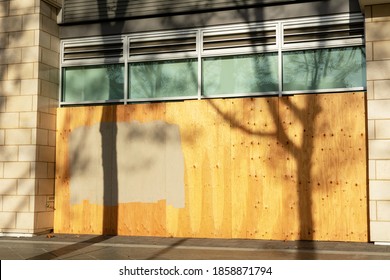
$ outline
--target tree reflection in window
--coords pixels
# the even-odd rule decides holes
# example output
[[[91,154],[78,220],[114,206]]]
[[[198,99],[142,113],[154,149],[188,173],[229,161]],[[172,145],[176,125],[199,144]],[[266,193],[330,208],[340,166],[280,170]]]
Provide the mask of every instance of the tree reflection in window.
[[[276,53],[269,53],[265,54],[239,55],[234,56],[218,57],[205,58],[203,61],[203,74],[203,93],[205,96],[209,96],[221,94],[247,94],[254,93],[278,91],[278,62]]]
[[[107,64],[109,65],[86,66],[81,66],[64,68],[63,75],[63,101],[68,102],[99,101],[118,100],[124,98],[124,65],[120,64]]]
[[[129,91],[131,99],[154,98],[179,97],[196,96],[198,91],[197,64],[197,59],[186,59],[184,60],[168,60],[156,62],[145,62],[131,63],[129,67]]]
[[[366,83],[365,74],[365,55],[363,46],[338,48],[326,49],[308,50],[285,52],[283,55],[283,91],[308,90],[365,87]]]

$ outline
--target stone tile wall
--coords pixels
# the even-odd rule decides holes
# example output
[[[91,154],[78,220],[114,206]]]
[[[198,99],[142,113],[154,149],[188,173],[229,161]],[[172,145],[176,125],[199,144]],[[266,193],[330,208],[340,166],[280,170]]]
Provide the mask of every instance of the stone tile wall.
[[[32,234],[45,231],[52,228],[53,218],[54,177],[55,161],[55,110],[58,101],[59,65],[59,50],[58,27],[56,22],[58,10],[47,1],[35,0],[10,0],[0,2],[0,234]]]
[[[383,4],[379,5],[365,6],[366,30],[367,72],[367,87],[368,129],[369,179],[370,219],[370,233],[371,241],[380,242],[390,242],[390,4]]]

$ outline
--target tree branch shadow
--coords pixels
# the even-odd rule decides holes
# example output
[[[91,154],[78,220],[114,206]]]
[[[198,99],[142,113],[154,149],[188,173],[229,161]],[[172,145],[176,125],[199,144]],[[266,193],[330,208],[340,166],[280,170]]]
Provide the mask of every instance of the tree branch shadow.
[[[277,129],[273,132],[252,129],[243,124],[241,120],[232,114],[225,112],[211,99],[205,99],[215,111],[219,115],[235,129],[238,129],[246,135],[251,135],[273,139],[283,144],[283,148],[286,154],[291,155],[297,167],[295,172],[298,209],[299,228],[298,237],[299,240],[314,240],[314,233],[315,227],[312,210],[313,208],[313,192],[312,171],[314,148],[315,143],[313,138],[318,124],[316,121],[323,108],[315,97],[310,102],[307,98],[301,108],[292,102],[290,97],[283,96],[281,97],[267,97],[270,98],[276,98],[278,102],[268,103],[268,109],[272,118],[273,124]],[[109,197],[117,202],[118,183],[116,178],[118,170],[115,158],[103,162],[104,178],[104,198]],[[104,211],[103,220],[103,233],[110,233],[117,234],[117,214],[114,223],[112,220],[115,214]],[[296,119],[299,125],[305,129],[301,132],[299,141],[295,141],[288,133],[289,127],[286,122],[288,118],[292,118]],[[260,9],[256,9],[257,15],[250,14],[245,8],[237,11],[244,22],[250,23],[254,17],[260,22],[264,17]],[[107,149],[113,150],[114,158],[117,151],[115,146],[116,140],[116,131],[114,127],[112,134],[113,139],[111,143],[106,143],[102,132],[102,155],[108,153]],[[319,81],[319,73],[315,73],[311,86],[315,88]],[[287,116],[281,115],[280,107],[287,107],[291,116]],[[254,63],[255,73],[261,72],[260,68],[265,66]],[[112,115],[111,121],[115,122],[115,111],[107,113]],[[168,17],[166,20],[170,20],[170,25],[175,26],[174,20]],[[203,16],[203,24],[206,25],[209,19]],[[106,13],[104,4],[101,9],[101,13]],[[102,29],[102,35],[110,31]],[[198,79],[197,74],[193,73],[194,80]],[[298,254],[297,259],[305,257]],[[120,30],[122,22],[117,24]],[[237,3],[246,1],[235,0]],[[298,1],[299,3],[310,1]],[[101,124],[106,120],[102,119]],[[106,230],[111,227],[113,230]],[[301,143],[299,146],[297,142]]]

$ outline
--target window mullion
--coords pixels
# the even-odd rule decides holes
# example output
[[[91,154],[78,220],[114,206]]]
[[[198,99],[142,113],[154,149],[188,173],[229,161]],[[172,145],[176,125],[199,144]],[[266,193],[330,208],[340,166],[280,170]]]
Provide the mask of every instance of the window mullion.
[[[199,29],[197,33],[197,50],[198,68],[198,72],[197,70],[198,78],[198,99],[200,100],[202,97],[202,61],[203,43],[203,32]]]
[[[129,61],[129,39],[126,35],[124,38],[123,54],[124,60],[124,104],[127,104],[130,95],[129,94]]]
[[[277,26],[277,30],[276,34],[277,38],[278,56],[278,95],[281,97],[283,94],[283,56],[282,49],[283,43],[284,29],[283,31],[284,26],[282,22],[278,22]]]

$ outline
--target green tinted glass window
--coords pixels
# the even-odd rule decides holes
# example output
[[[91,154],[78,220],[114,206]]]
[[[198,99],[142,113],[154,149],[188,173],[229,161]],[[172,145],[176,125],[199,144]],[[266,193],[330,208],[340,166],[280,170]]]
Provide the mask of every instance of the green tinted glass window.
[[[309,90],[326,89],[346,88],[365,87],[366,83],[365,72],[365,55],[363,46],[355,47],[309,50],[287,52],[283,53],[283,91]]]
[[[155,62],[143,62],[131,63],[129,66],[129,89],[130,99],[145,99],[154,98],[177,97],[197,96],[198,88],[197,59],[186,59],[184,60],[170,60]]]
[[[219,57],[204,58],[202,62],[203,74],[202,73],[203,85],[202,91],[204,96],[208,96],[224,94],[242,94],[262,92],[270,92],[278,90],[278,59],[276,53],[267,53],[263,54],[242,55]]]
[[[124,65],[116,64],[111,65],[87,66],[81,66],[64,68],[63,73],[63,94],[62,101],[67,102],[99,101],[124,99]]]

